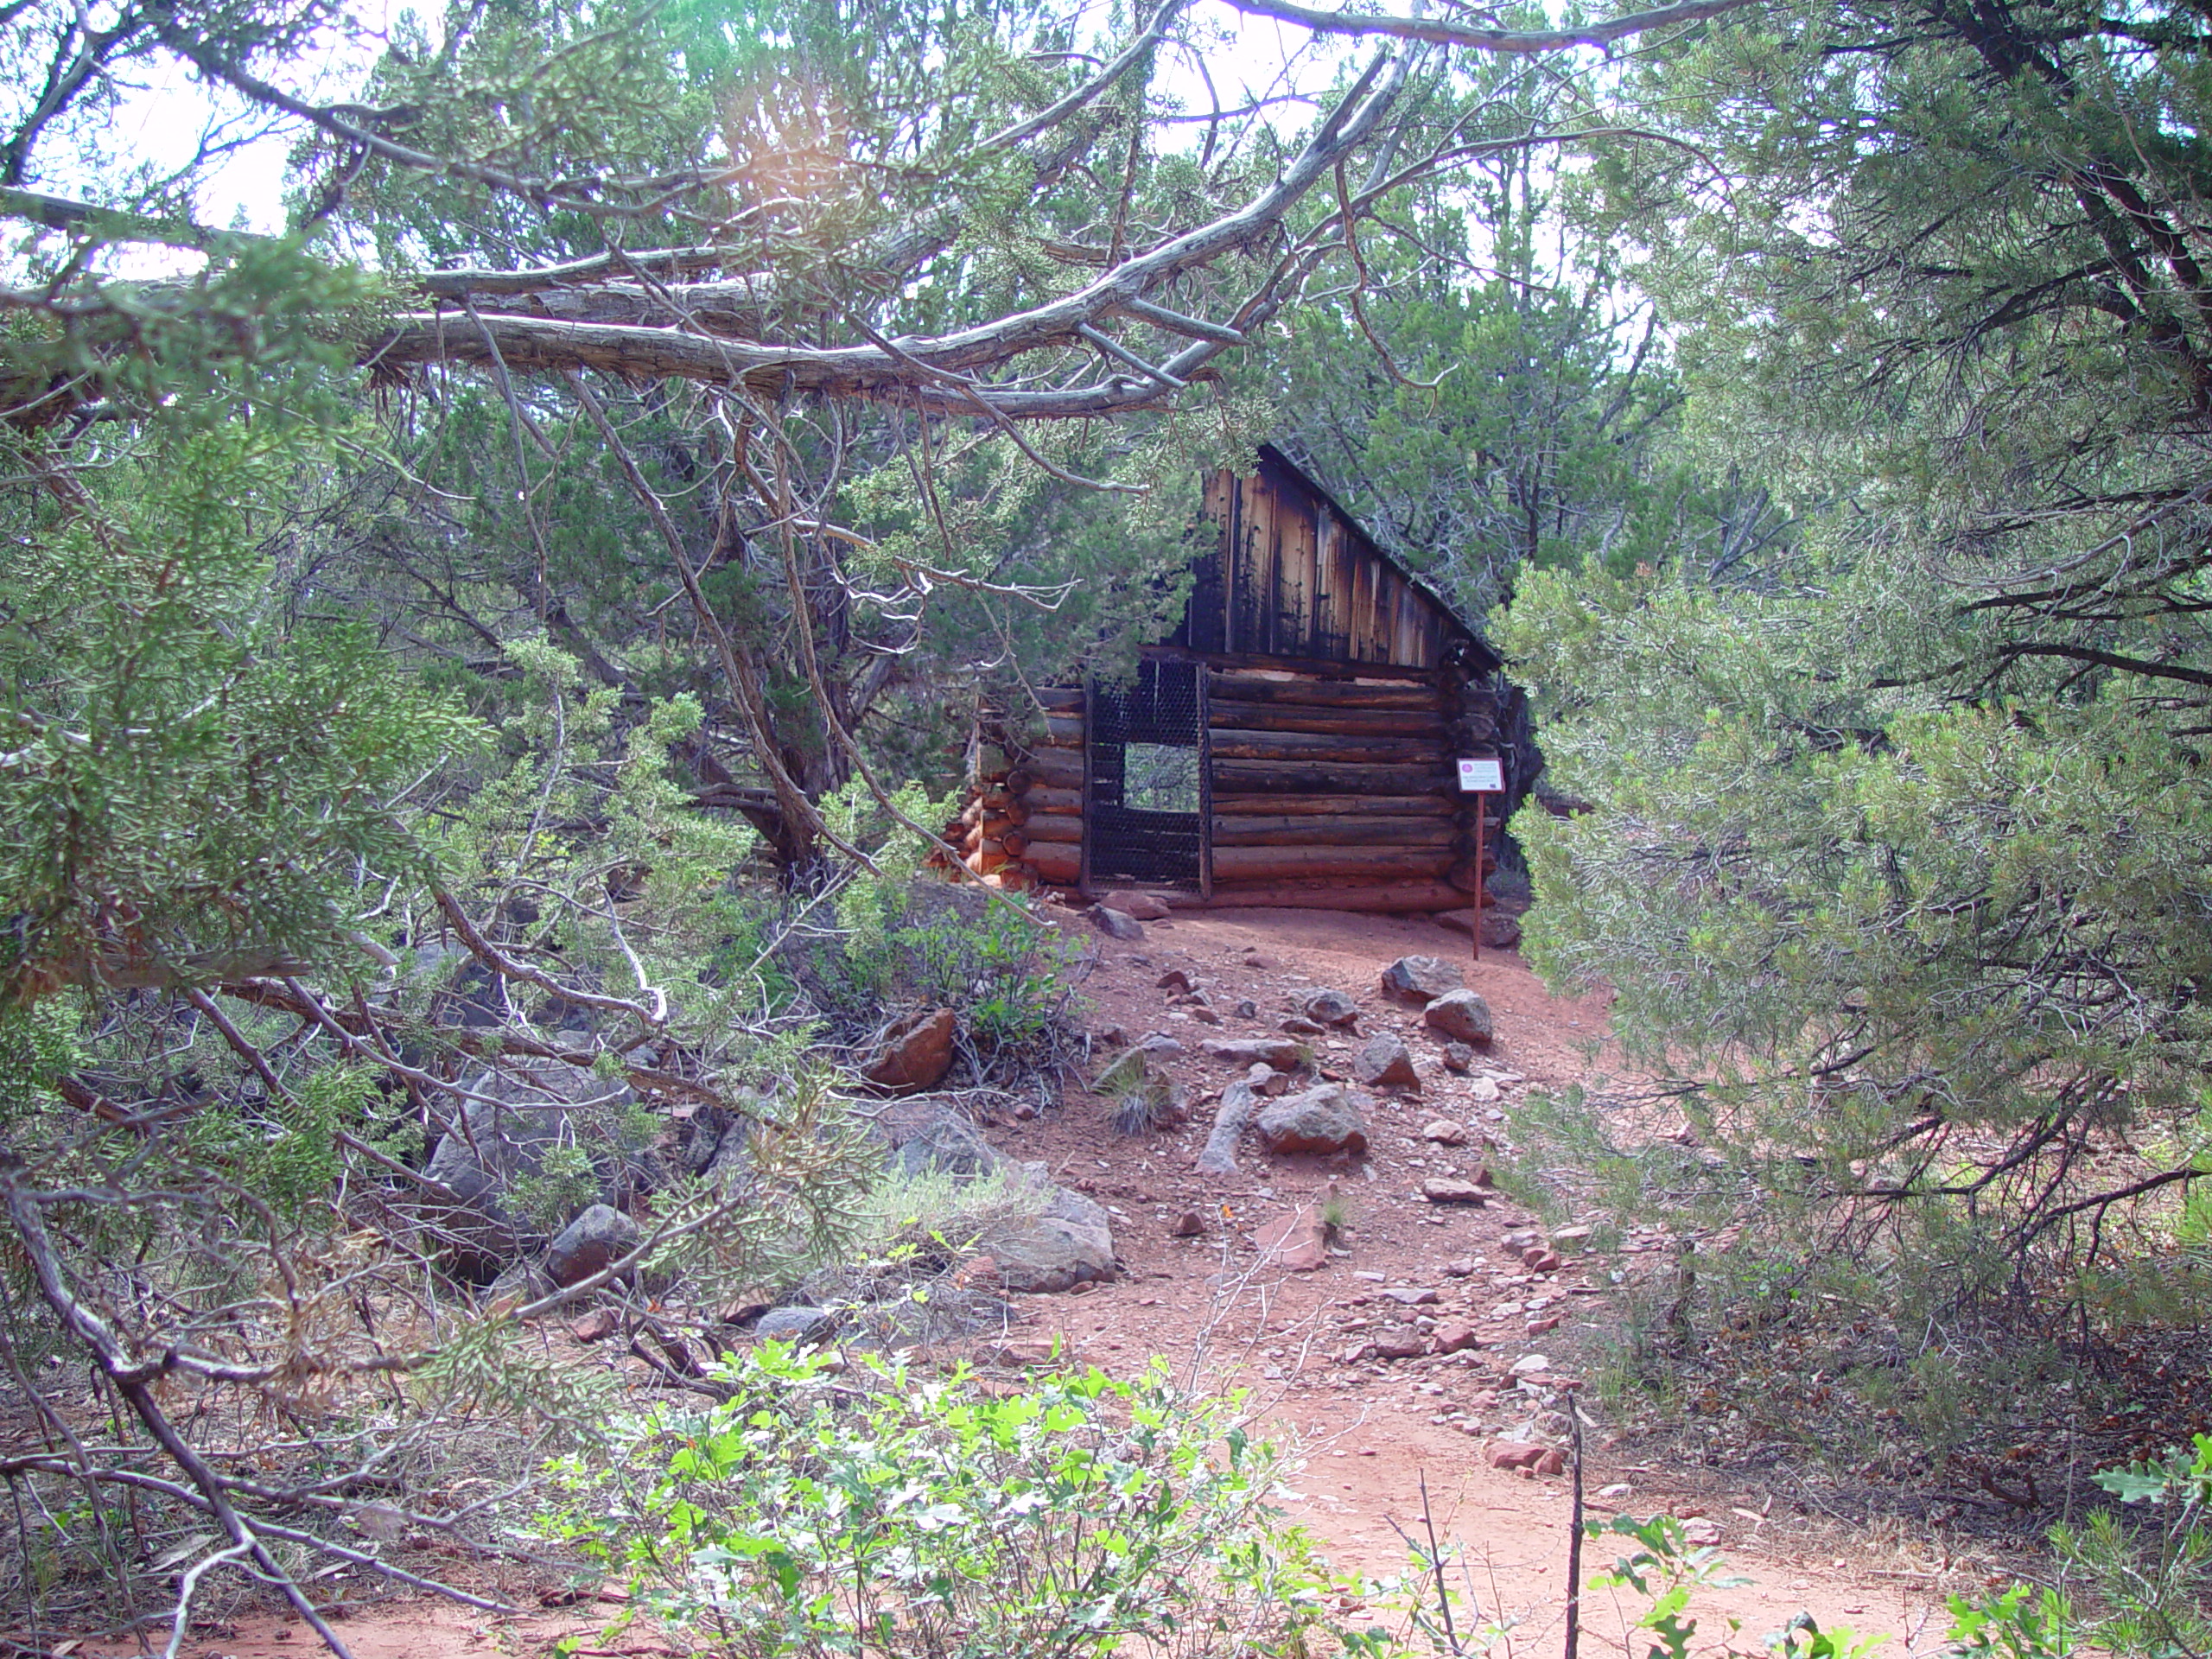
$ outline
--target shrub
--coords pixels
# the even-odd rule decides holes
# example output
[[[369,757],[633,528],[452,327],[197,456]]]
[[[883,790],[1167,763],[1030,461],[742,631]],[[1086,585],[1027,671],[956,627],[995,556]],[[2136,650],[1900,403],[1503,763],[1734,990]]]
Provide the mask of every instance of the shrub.
[[[732,1397],[700,1412],[661,1405],[617,1427],[612,1456],[555,1465],[561,1507],[546,1517],[550,1530],[626,1580],[633,1599],[621,1619],[650,1617],[690,1651],[743,1657],[893,1652],[916,1659],[1052,1659],[1143,1649],[1179,1656],[1292,1648],[1319,1611],[1316,1571],[1303,1534],[1281,1523],[1269,1503],[1279,1470],[1274,1451],[1233,1427],[1233,1402],[1195,1402],[1173,1390],[1163,1370],[1126,1382],[1096,1372],[1052,1376],[1008,1396],[980,1395],[964,1375],[929,1382],[879,1361],[842,1374],[823,1359],[772,1342],[724,1363],[716,1378]]]

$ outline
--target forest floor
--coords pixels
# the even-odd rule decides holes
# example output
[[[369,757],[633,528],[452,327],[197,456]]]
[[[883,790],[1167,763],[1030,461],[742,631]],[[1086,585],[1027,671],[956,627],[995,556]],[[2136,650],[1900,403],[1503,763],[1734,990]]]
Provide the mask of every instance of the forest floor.
[[[986,1367],[1018,1359],[1058,1338],[1077,1359],[1127,1376],[1160,1357],[1203,1388],[1249,1389],[1261,1426],[1295,1446],[1290,1508],[1341,1575],[1382,1580],[1407,1571],[1407,1535],[1434,1531],[1465,1563],[1481,1618],[1514,1624],[1497,1659],[1551,1654],[1560,1643],[1571,1497],[1567,1479],[1492,1467],[1493,1445],[1564,1426],[1556,1385],[1581,1379],[1624,1315],[1624,1287],[1640,1274],[1673,1270],[1668,1242],[1630,1228],[1618,1251],[1584,1260],[1569,1231],[1556,1270],[1531,1274],[1505,1241],[1539,1224],[1515,1204],[1432,1205],[1419,1192],[1427,1177],[1474,1174],[1516,1098],[1586,1078],[1606,1064],[1606,1001],[1552,997],[1513,950],[1486,950],[1471,963],[1468,936],[1428,919],[1277,910],[1179,914],[1126,943],[1094,934],[1072,914],[1062,925],[1084,943],[1079,987],[1090,1029],[1114,1042],[1164,1032],[1187,1050],[1165,1063],[1192,1095],[1189,1124],[1132,1138],[1110,1127],[1113,1102],[1075,1090],[1044,1116],[986,1126],[994,1142],[1109,1206],[1124,1274],[1078,1294],[1018,1297],[1016,1327],[973,1351]],[[1584,1390],[1591,1516],[1668,1513],[1694,1521],[1748,1583],[1696,1593],[1694,1652],[1751,1651],[1798,1613],[1888,1640],[1897,1656],[1941,1648],[1943,1593],[2006,1580],[2000,1560],[1926,1530],[1857,1526],[1764,1478],[1679,1464]],[[1401,1035],[1415,1055],[1422,1084],[1377,1098],[1363,1160],[1269,1159],[1246,1144],[1234,1177],[1195,1172],[1218,1090],[1243,1069],[1204,1055],[1205,1040],[1273,1035],[1300,995],[1326,986],[1359,1002],[1358,1035],[1314,1039],[1325,1074],[1343,1075],[1362,1039],[1380,1031]],[[339,1627],[358,1659],[416,1659],[424,1653],[546,1653],[559,1637],[583,1637],[582,1653],[660,1651],[589,1640],[612,1607],[569,1606],[511,1621],[425,1599],[363,1605]],[[1382,997],[1382,969],[1408,953],[1455,958],[1495,1013],[1498,1036],[1466,1076],[1450,1073],[1417,1011]],[[312,1633],[283,1619],[252,1618],[195,1633],[182,1651],[192,1659],[270,1659],[314,1647]],[[1291,1272],[1254,1243],[1259,1230],[1317,1211],[1333,1194],[1346,1222],[1319,1269]],[[1389,1361],[1371,1357],[1373,1339],[1414,1316],[1473,1328],[1482,1345],[1458,1353]],[[1636,1653],[1637,1599],[1604,1590],[1584,1597],[1585,1651]],[[1177,969],[1209,997],[1217,1027],[1173,1007],[1158,981]],[[481,1586],[530,1605],[545,1587],[511,1568]],[[1546,1394],[1516,1389],[1511,1367],[1539,1353]],[[1441,1146],[1424,1134],[1437,1119],[1465,1125],[1466,1145]],[[1585,1578],[1609,1566],[1616,1552],[1603,1540],[1586,1551]],[[127,1650],[91,1643],[79,1659]],[[1205,1231],[1177,1236],[1192,1211]]]

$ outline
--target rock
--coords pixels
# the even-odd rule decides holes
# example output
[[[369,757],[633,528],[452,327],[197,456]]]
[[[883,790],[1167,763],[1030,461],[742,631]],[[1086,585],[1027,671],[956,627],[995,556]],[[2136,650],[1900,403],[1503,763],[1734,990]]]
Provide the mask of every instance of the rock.
[[[1540,1274],[1548,1274],[1558,1271],[1563,1264],[1562,1258],[1555,1252],[1549,1249],[1535,1249],[1523,1254],[1523,1264],[1529,1271]]]
[[[1042,1214],[992,1228],[979,1243],[995,1261],[1000,1282],[1009,1291],[1033,1293],[1062,1292],[1110,1278],[1116,1269],[1109,1220],[1103,1208],[1088,1197],[1056,1186]]]
[[[1469,1090],[1471,1097],[1478,1103],[1493,1104],[1500,1100],[1502,1092],[1498,1084],[1493,1077],[1483,1077],[1473,1080]],[[1454,1044],[1451,1046],[1465,1051],[1465,1045]]]
[[[1071,1357],[1057,1339],[1049,1338],[1008,1338],[978,1345],[975,1351],[976,1362],[982,1366],[1007,1369],[1027,1369],[1048,1364]]]
[[[637,1224],[628,1217],[604,1204],[594,1204],[582,1211],[549,1245],[543,1263],[546,1274],[556,1286],[566,1288],[597,1274],[635,1248],[644,1236]]]
[[[1338,1084],[1325,1084],[1270,1103],[1259,1115],[1255,1127],[1262,1146],[1268,1153],[1281,1154],[1344,1153],[1356,1155],[1367,1150],[1368,1138],[1360,1108],[1363,1097]]]
[[[1693,1517],[1681,1522],[1685,1541],[1696,1548],[1710,1548],[1717,1546],[1723,1541],[1723,1530],[1718,1523],[1704,1517]]]
[[[1564,1474],[1567,1466],[1565,1454],[1555,1447],[1545,1451],[1532,1466],[1538,1476],[1554,1477]]]
[[[1484,912],[1482,922],[1482,944],[1485,949],[1505,950],[1516,947],[1522,938],[1522,928],[1518,918],[1494,911]]]
[[[1511,1471],[1531,1468],[1545,1455],[1546,1448],[1540,1445],[1499,1440],[1491,1446],[1487,1455],[1490,1466],[1497,1470]]]
[[[1430,1203],[1435,1205],[1481,1205],[1497,1195],[1493,1191],[1470,1181],[1453,1177],[1432,1177],[1423,1180],[1421,1189],[1422,1196]]]
[[[1256,1093],[1270,1096],[1279,1096],[1287,1091],[1290,1080],[1287,1076],[1263,1062],[1254,1064],[1244,1080]]]
[[[1171,1236],[1185,1238],[1204,1236],[1207,1230],[1205,1218],[1199,1211],[1194,1209],[1185,1209],[1178,1214],[1169,1225],[1168,1231]]]
[[[1459,1147],[1465,1144],[1469,1137],[1465,1126],[1450,1120],[1440,1118],[1430,1121],[1422,1130],[1423,1138],[1432,1142],[1446,1147]]]
[[[1246,1082],[1239,1081],[1230,1084],[1223,1091],[1213,1125],[1195,1166],[1200,1173],[1232,1175],[1236,1171],[1236,1149],[1259,1097]]]
[[[1326,1033],[1327,1028],[1302,1015],[1293,1015],[1280,1021],[1279,1029],[1287,1033],[1298,1036],[1321,1036]]]
[[[1444,1271],[1448,1276],[1464,1278],[1471,1276],[1479,1271],[1479,1264],[1472,1258],[1457,1258],[1445,1264]]]
[[[1376,1088],[1402,1087],[1420,1089],[1420,1078],[1410,1052],[1403,1041],[1393,1034],[1381,1033],[1370,1039],[1352,1060],[1352,1076],[1363,1085]]]
[[[1128,942],[1141,942],[1146,936],[1142,925],[1124,912],[1095,905],[1086,914],[1094,928],[1115,939]]]
[[[1222,1023],[1222,1016],[1210,1007],[1201,1004],[1190,1008],[1189,1014],[1192,1019],[1202,1024],[1217,1027]]]
[[[1433,1288],[1411,1287],[1390,1287],[1381,1293],[1388,1299],[1407,1306],[1434,1306],[1440,1302],[1440,1294]]]
[[[939,1107],[918,1122],[901,1122],[890,1127],[893,1145],[893,1167],[899,1173],[912,1178],[931,1169],[972,1178],[989,1174],[1004,1161],[1002,1154],[988,1144],[965,1118],[949,1108]]]
[[[806,1342],[828,1335],[835,1322],[832,1315],[820,1307],[803,1306],[772,1308],[762,1315],[752,1329],[757,1339]]]
[[[865,1082],[892,1093],[910,1093],[930,1090],[941,1082],[951,1066],[957,1017],[950,1008],[938,1008],[911,1015],[892,1026],[877,1056],[861,1071]]]
[[[1550,1234],[1550,1243],[1554,1248],[1588,1242],[1596,1230],[1590,1224],[1578,1224],[1556,1230]]]
[[[597,1202],[615,1200],[629,1169],[616,1140],[621,1114],[637,1097],[626,1083],[548,1058],[515,1059],[476,1075],[454,1129],[439,1139],[424,1171],[427,1179],[450,1192],[453,1200],[422,1205],[439,1231],[448,1267],[470,1280],[486,1281],[547,1236],[510,1207],[509,1196],[517,1184],[539,1178],[546,1153],[561,1145],[592,1147],[601,1179]]]
[[[1463,1322],[1440,1324],[1433,1336],[1433,1350],[1437,1355],[1446,1355],[1475,1350],[1482,1344],[1474,1326]]]
[[[1308,993],[1299,1001],[1296,1010],[1299,1014],[1325,1027],[1349,1028],[1356,1025],[1360,1011],[1356,1002],[1346,994],[1332,988],[1321,988]]]
[[[1302,1046],[1282,1037],[1236,1039],[1209,1039],[1201,1044],[1201,1052],[1212,1058],[1247,1068],[1255,1064],[1265,1064],[1278,1071],[1291,1072],[1311,1062],[1311,1052]]]
[[[1236,1017],[1248,1020],[1256,1020],[1259,1016],[1259,1011],[1255,1003],[1249,999],[1237,1001],[1231,1010]]]
[[[1263,1262],[1271,1262],[1292,1272],[1312,1272],[1327,1265],[1326,1235],[1319,1219],[1304,1211],[1264,1225],[1254,1236]]]
[[[1444,1043],[1441,1052],[1443,1064],[1448,1071],[1455,1074],[1464,1075],[1469,1071],[1474,1061],[1474,1051],[1466,1044],[1456,1040]],[[1491,1084],[1491,1099],[1496,1097],[1496,1086]]]
[[[1155,988],[1185,994],[1193,993],[1194,986],[1187,974],[1182,969],[1171,969],[1160,976],[1155,982]]]
[[[1426,1334],[1409,1325],[1389,1327],[1373,1339],[1371,1345],[1376,1357],[1395,1360],[1425,1357],[1428,1351],[1429,1340]]]
[[[1477,992],[1458,988],[1440,996],[1427,1005],[1422,1018],[1428,1027],[1452,1039],[1472,1045],[1487,1046],[1495,1039],[1495,1021],[1485,1000]]]
[[[1091,1087],[1096,1093],[1108,1095],[1126,1094],[1141,1087],[1158,1075],[1155,1062],[1161,1057],[1160,1051],[1153,1046],[1151,1038],[1117,1053],[1094,1077]],[[1174,1052],[1184,1052],[1181,1044],[1174,1044]]]
[[[1141,922],[1166,919],[1172,912],[1163,900],[1153,894],[1119,890],[1108,893],[1100,902],[1101,907]]]
[[[1242,959],[1243,967],[1262,972],[1275,972],[1280,970],[1281,964],[1274,959],[1257,951],[1248,951]]]
[[[1463,987],[1465,975],[1457,963],[1430,956],[1414,955],[1401,957],[1382,972],[1380,987],[1385,995],[1404,1003],[1424,1004]]]
[[[1532,1340],[1556,1330],[1561,1323],[1561,1315],[1548,1315],[1541,1318],[1529,1319],[1526,1322],[1524,1333],[1526,1338]]]
[[[1550,1362],[1548,1357],[1541,1353],[1530,1353],[1516,1359],[1509,1368],[1510,1374],[1517,1377],[1524,1377],[1542,1373],[1550,1370]]]
[[[612,1308],[598,1308],[572,1322],[569,1327],[571,1336],[580,1343],[591,1344],[604,1340],[614,1334],[620,1326],[619,1318]]]

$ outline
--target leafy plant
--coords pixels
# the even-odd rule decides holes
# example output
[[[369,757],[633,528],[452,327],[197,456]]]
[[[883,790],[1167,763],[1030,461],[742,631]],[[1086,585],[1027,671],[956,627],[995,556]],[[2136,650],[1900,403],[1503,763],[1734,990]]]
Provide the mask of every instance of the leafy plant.
[[[874,1359],[848,1375],[821,1357],[771,1342],[724,1362],[714,1376],[729,1399],[702,1412],[659,1405],[617,1426],[605,1461],[572,1459],[554,1465],[559,1505],[543,1518],[546,1529],[625,1580],[634,1599],[616,1625],[648,1616],[698,1654],[818,1656],[875,1650],[936,1659],[1026,1659],[1109,1654],[1133,1642],[1167,1653],[1289,1649],[1316,1618],[1318,1573],[1303,1534],[1281,1523],[1272,1507],[1277,1454],[1234,1426],[1232,1402],[1192,1402],[1156,1370],[1129,1382],[1089,1372],[1052,1376],[1017,1395],[980,1396],[963,1374],[933,1382]]]

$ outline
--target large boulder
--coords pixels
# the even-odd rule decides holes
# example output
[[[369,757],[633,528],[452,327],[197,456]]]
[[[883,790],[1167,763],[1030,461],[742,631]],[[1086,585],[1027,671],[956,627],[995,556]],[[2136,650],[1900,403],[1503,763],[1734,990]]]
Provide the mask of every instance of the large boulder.
[[[517,1189],[543,1176],[547,1154],[557,1147],[579,1146],[590,1149],[598,1203],[613,1202],[633,1172],[620,1138],[621,1120],[636,1096],[626,1083],[556,1060],[527,1058],[480,1074],[471,1082],[454,1125],[435,1145],[424,1174],[450,1198],[423,1206],[423,1219],[435,1229],[447,1265],[461,1275],[480,1281],[493,1277],[521,1254],[546,1241],[547,1230],[523,1212]]]
[[[1109,1279],[1116,1269],[1110,1223],[1105,1209],[1086,1196],[1055,1186],[1041,1214],[1001,1224],[986,1233],[977,1245],[994,1262],[1000,1281],[1010,1291],[1033,1293],[1064,1292],[1077,1285]]]
[[[1474,991],[1461,988],[1440,996],[1427,1006],[1423,1016],[1425,1024],[1448,1039],[1466,1044],[1489,1046],[1495,1038],[1495,1020],[1485,1000]]]
[[[637,1224],[627,1216],[604,1204],[594,1204],[582,1211],[549,1244],[542,1266],[553,1284],[565,1288],[595,1275],[637,1248],[643,1236]]]
[[[955,1011],[942,1007],[910,1015],[892,1026],[876,1055],[861,1071],[865,1082],[891,1093],[910,1093],[931,1090],[942,1082],[952,1065],[957,1023]]]
[[[1359,1084],[1370,1088],[1407,1087],[1419,1090],[1421,1080],[1411,1053],[1404,1042],[1395,1035],[1382,1033],[1371,1038],[1352,1059],[1351,1072]]]
[[[1326,1084],[1272,1102],[1259,1113],[1253,1127],[1264,1149],[1274,1154],[1364,1153],[1369,1141],[1360,1108],[1364,1097],[1340,1084]]]
[[[1464,986],[1464,974],[1458,963],[1430,956],[1413,955],[1399,958],[1382,971],[1380,986],[1384,995],[1398,1001],[1422,1005]]]

